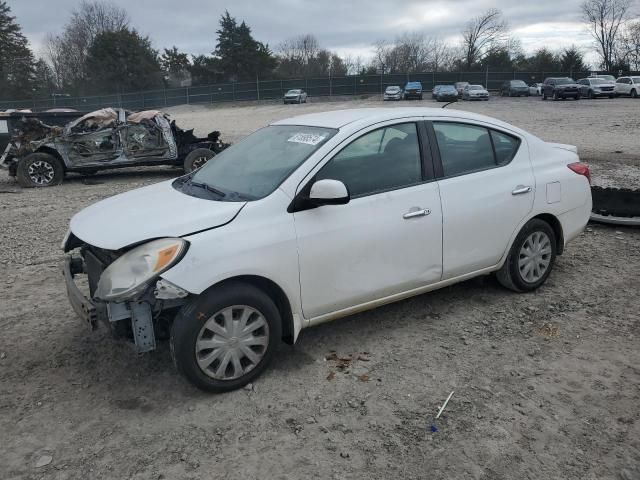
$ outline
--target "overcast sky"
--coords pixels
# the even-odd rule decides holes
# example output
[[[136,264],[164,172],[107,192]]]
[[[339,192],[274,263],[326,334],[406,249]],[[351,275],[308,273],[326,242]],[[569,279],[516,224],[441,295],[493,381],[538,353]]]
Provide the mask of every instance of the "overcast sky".
[[[412,31],[440,37],[452,42],[457,42],[459,32],[469,18],[495,6],[502,10],[512,29],[512,34],[520,38],[527,54],[542,46],[554,49],[576,44],[587,53],[591,50],[591,40],[580,20],[579,0],[526,0],[522,1],[452,0],[447,1],[433,0],[416,1],[406,0],[247,0],[226,1],[216,0],[112,0],[128,11],[134,27],[151,38],[156,49],[175,45],[181,50],[195,54],[207,54],[213,51],[219,18],[226,8],[237,20],[244,19],[252,29],[255,38],[274,47],[284,39],[298,34],[311,33],[318,38],[322,46],[346,54],[368,56],[373,42],[382,39],[392,39],[401,32]],[[7,0],[34,49],[38,54],[47,33],[59,33],[79,0]]]

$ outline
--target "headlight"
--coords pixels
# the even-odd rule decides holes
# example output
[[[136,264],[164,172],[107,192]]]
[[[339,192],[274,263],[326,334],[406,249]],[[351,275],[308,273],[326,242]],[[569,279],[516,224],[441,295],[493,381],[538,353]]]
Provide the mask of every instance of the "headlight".
[[[189,243],[179,238],[165,238],[152,241],[132,249],[120,257],[106,268],[100,277],[95,295],[97,298],[108,301],[123,300],[130,298],[142,292],[146,287],[149,281],[168,269],[181,259]]]

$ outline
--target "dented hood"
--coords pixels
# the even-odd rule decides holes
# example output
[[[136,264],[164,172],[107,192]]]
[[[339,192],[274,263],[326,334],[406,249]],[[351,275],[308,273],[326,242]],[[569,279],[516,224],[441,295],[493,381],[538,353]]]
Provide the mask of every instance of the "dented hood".
[[[164,237],[179,237],[203,230],[223,225],[231,221],[247,202],[224,202],[198,198],[187,195],[176,190],[172,186],[173,180],[163,182],[137,189],[108,198],[83,209],[71,219],[70,230],[79,239],[91,245],[108,250],[118,250],[128,246],[148,240]]]

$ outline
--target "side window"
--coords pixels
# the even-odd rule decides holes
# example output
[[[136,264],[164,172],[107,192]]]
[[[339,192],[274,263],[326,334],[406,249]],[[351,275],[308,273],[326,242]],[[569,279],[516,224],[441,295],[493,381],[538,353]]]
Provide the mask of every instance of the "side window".
[[[342,181],[348,188],[352,196],[361,196],[420,183],[422,178],[421,160],[417,129],[415,123],[405,123],[382,128],[368,133],[350,143],[327,163],[316,175],[316,179],[334,179]]]
[[[445,177],[455,176],[507,164],[514,156],[518,148],[519,142],[516,138],[479,126],[456,123],[434,122],[433,126],[435,131],[443,169],[443,173]]]
[[[492,130],[490,131],[496,158],[496,164],[500,166],[508,164],[514,157],[518,149],[520,142],[517,138]]]

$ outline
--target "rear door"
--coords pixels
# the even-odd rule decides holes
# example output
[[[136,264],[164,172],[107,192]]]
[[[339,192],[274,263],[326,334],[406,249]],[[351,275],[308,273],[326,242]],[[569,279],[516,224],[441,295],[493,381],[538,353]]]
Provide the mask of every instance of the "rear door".
[[[315,208],[303,208],[293,213],[298,245],[302,307],[305,318],[310,319],[417,288],[440,280],[442,272],[442,219],[438,184],[433,180],[432,166],[423,123],[417,119],[372,127],[358,134],[323,164],[319,165],[300,186],[298,195],[304,195],[314,181],[322,179],[341,180],[351,193],[351,201],[344,205],[327,205]]]
[[[428,125],[434,151],[436,171],[442,203],[443,225],[443,280],[497,265],[506,250],[515,230],[533,207],[535,181],[525,139],[508,132],[488,128],[482,124],[459,121],[434,121]]]

